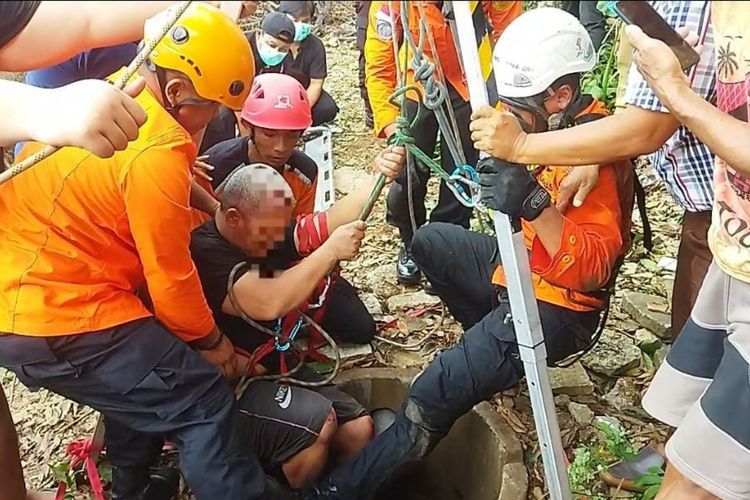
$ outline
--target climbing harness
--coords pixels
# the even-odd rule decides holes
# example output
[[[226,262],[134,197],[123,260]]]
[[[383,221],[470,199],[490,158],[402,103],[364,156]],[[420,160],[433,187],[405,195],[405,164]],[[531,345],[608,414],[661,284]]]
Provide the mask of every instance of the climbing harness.
[[[115,88],[122,90],[138,69],[149,57],[155,48],[161,41],[191,4],[193,1],[184,1],[175,8],[165,23],[164,27],[159,31],[157,36],[150,40],[136,56],[134,60],[129,64],[121,76],[114,84]],[[10,180],[14,177],[22,173],[48,157],[60,149],[59,147],[51,146],[47,146],[25,160],[12,166],[7,170],[0,173],[0,185]]]
[[[254,382],[260,380],[270,380],[282,383],[289,383],[303,387],[318,387],[330,384],[336,377],[341,365],[340,352],[336,343],[326,331],[312,318],[300,309],[295,310],[300,315],[286,334],[283,325],[283,320],[279,319],[274,330],[258,323],[247,315],[234,294],[233,287],[237,273],[248,264],[243,261],[234,266],[230,273],[227,283],[227,295],[232,305],[242,319],[254,328],[270,337],[268,342],[257,349],[251,355],[251,363],[247,374],[241,380],[236,391],[237,399],[241,399],[248,387]],[[314,351],[312,334],[308,340],[308,351],[300,355],[295,366],[288,370],[286,363],[286,354],[293,349],[293,343],[301,330],[305,322],[330,345],[334,354],[335,362],[333,370],[322,381],[312,381],[300,380],[293,377],[304,365],[306,357]],[[251,376],[255,366],[265,357],[274,351],[278,352],[281,357],[280,369],[281,373],[275,374]],[[332,285],[330,276],[316,302],[307,308],[318,310],[322,308]]]
[[[567,476],[566,462],[546,361],[547,356],[538,308],[531,279],[531,271],[523,234],[517,224],[513,224],[506,214],[492,212],[495,232],[507,281],[507,289],[520,357],[524,366],[545,472],[547,486],[552,500],[568,500],[572,497]],[[468,83],[471,106],[475,110],[488,103],[487,91],[481,69],[469,4],[468,2],[452,2],[456,23],[461,28],[456,30],[458,47]]]

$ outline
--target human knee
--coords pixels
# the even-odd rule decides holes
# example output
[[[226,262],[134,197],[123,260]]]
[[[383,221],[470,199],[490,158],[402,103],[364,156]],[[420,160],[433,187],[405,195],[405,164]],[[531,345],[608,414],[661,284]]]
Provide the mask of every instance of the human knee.
[[[354,444],[363,446],[374,437],[374,424],[372,418],[368,415],[364,415],[348,422],[340,427],[340,432],[343,432],[345,438]]]
[[[436,258],[443,249],[442,245],[437,244],[439,240],[443,240],[441,235],[452,225],[446,223],[437,222],[426,225],[418,229],[414,235],[411,245],[412,254],[420,269],[427,273],[434,268],[438,268],[435,264],[441,259]]]

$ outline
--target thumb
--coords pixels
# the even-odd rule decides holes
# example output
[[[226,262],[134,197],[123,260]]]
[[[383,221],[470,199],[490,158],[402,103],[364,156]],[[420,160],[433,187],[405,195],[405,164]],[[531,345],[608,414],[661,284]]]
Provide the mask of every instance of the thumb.
[[[625,32],[631,44],[636,50],[640,50],[643,46],[650,38],[643,32],[641,28],[635,25],[629,25],[625,27]]]
[[[353,222],[353,227],[358,230],[360,231],[364,231],[366,227],[366,223],[364,221],[360,220],[357,220]]]
[[[581,207],[588,196],[595,186],[595,184],[587,183],[583,183],[579,188],[576,194],[573,202],[573,206],[577,208]]]
[[[146,83],[145,79],[142,77],[138,77],[133,81],[129,83],[123,88],[123,92],[127,94],[132,97],[136,97],[144,90]]]

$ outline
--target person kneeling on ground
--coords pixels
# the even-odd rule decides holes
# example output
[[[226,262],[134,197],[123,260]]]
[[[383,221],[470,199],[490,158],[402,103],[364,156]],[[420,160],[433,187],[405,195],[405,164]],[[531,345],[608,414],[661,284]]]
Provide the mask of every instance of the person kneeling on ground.
[[[192,232],[191,252],[201,279],[205,296],[218,324],[235,345],[248,352],[256,352],[270,337],[242,320],[238,310],[271,329],[281,324],[278,319],[303,306],[319,284],[340,261],[355,258],[364,235],[364,223],[356,220],[375,183],[375,176],[325,213],[303,216],[290,223],[293,200],[291,190],[280,174],[268,166],[253,165],[240,168],[228,180],[216,218]],[[331,385],[310,389],[258,380],[251,384],[240,400],[240,408],[250,430],[251,448],[268,470],[282,471],[290,485],[296,487],[313,482],[322,471],[329,453],[341,460],[350,458],[372,438],[372,421],[363,406]],[[374,170],[392,179],[403,166],[404,149],[388,147],[374,162]],[[331,312],[322,324],[328,328],[331,323],[356,325],[360,320],[352,321],[350,304],[333,294],[328,303]],[[278,371],[280,354],[274,352],[261,360],[261,371]],[[293,377],[309,381],[321,381],[321,376],[304,366]],[[228,297],[227,286],[231,276],[233,297]],[[300,259],[300,263],[286,270],[288,262]],[[244,263],[233,276],[233,270]],[[289,363],[290,368],[298,358]]]
[[[217,197],[222,198],[224,190],[223,184],[239,166],[260,163],[268,164],[281,174],[289,185],[296,203],[292,208],[291,216],[295,217],[312,214],[314,208],[318,169],[314,160],[296,148],[301,135],[312,122],[310,105],[305,91],[301,84],[290,76],[281,74],[265,74],[256,77],[253,87],[242,109],[242,126],[250,131],[249,137],[241,137],[220,143],[209,149],[207,162],[214,167],[212,185]],[[355,288],[343,277],[337,275],[330,285],[330,309],[340,311],[339,315],[326,315],[323,324],[337,341],[361,344],[371,341],[375,333],[376,326],[374,320],[360,299]],[[290,265],[293,260],[289,260],[283,265]]]
[[[375,439],[352,461],[334,472],[315,488],[300,492],[302,499],[345,499],[368,498],[405,466],[425,457],[448,432],[455,421],[481,401],[517,385],[524,374],[514,330],[496,238],[444,223],[431,223],[415,232],[413,247],[415,259],[455,318],[467,330],[459,344],[440,353],[414,382],[393,424]],[[622,194],[632,191],[632,170],[612,164],[602,165],[598,184],[583,207],[560,213],[553,204],[568,169],[542,166],[531,173],[524,167],[488,157],[478,165],[483,204],[522,221],[549,362],[554,363],[588,347],[597,328],[606,301],[601,292],[610,280],[617,262],[628,246],[631,197]],[[495,68],[501,100],[532,130],[545,130],[554,115],[569,125],[604,116],[604,105],[580,93],[579,74],[592,68],[596,58],[588,33],[573,16],[558,9],[539,8],[524,14],[512,23],[497,43]]]
[[[326,50],[323,43],[316,35],[312,34],[312,24],[315,13],[315,2],[308,0],[303,1],[280,1],[278,11],[286,14],[294,21],[295,31],[294,42],[291,46],[289,55],[282,61],[280,72],[291,75],[299,81],[305,89],[312,108],[313,126],[333,121],[338,113],[339,108],[333,98],[323,88],[325,79],[327,75],[327,65]]]

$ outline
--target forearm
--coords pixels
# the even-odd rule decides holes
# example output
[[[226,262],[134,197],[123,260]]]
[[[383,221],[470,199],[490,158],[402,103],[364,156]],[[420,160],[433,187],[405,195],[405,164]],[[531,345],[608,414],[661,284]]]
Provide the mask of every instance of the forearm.
[[[366,181],[361,182],[356,189],[333,205],[327,212],[327,222],[329,235],[338,227],[357,220],[362,210],[365,206],[371,193],[375,186],[377,181],[377,176],[373,174],[369,174]]]
[[[311,107],[315,106],[320,98],[323,88],[323,81],[321,80],[315,81],[314,79],[310,84],[306,91],[309,102]]]
[[[34,122],[38,117],[33,114],[39,112],[33,108],[35,102],[45,91],[21,83],[5,80],[0,80],[0,114],[3,118],[3,122],[0,128],[0,146],[7,146],[19,141],[32,140],[34,133]]]
[[[508,159],[516,163],[570,166],[577,166],[606,163],[631,158],[652,152],[659,148],[678,129],[679,123],[671,114],[646,110],[630,105],[623,112],[591,122],[557,131],[525,135],[519,145],[516,157]]]
[[[83,51],[93,48],[114,45],[139,40],[143,35],[143,29],[145,20],[175,3],[171,1],[116,1],[100,2],[66,1],[56,2],[44,1],[40,6],[32,19],[22,32],[0,51],[0,67],[6,71],[23,71],[55,65]],[[49,38],[50,32],[55,34],[55,44],[43,43]]]
[[[334,253],[325,244],[293,267],[283,272],[280,276],[272,278],[259,278],[249,275],[243,276],[233,287],[236,298],[242,308],[244,313],[259,321],[270,321],[281,317],[308,299],[318,285],[331,271],[338,262]],[[230,313],[237,314],[232,306]]]
[[[219,201],[214,198],[210,193],[194,180],[193,179],[191,187],[190,203],[191,207],[202,211],[212,216],[213,216],[220,205]]]
[[[750,176],[750,157],[747,153],[747,148],[750,141],[750,125],[726,113],[721,111],[694,92],[687,86],[680,86],[664,97],[663,102],[672,112],[679,121],[687,126],[711,151],[744,176]]]
[[[535,220],[530,223],[543,246],[549,255],[555,255],[560,250],[563,231],[563,224],[564,220],[560,212],[554,206],[550,206],[541,213]]]

